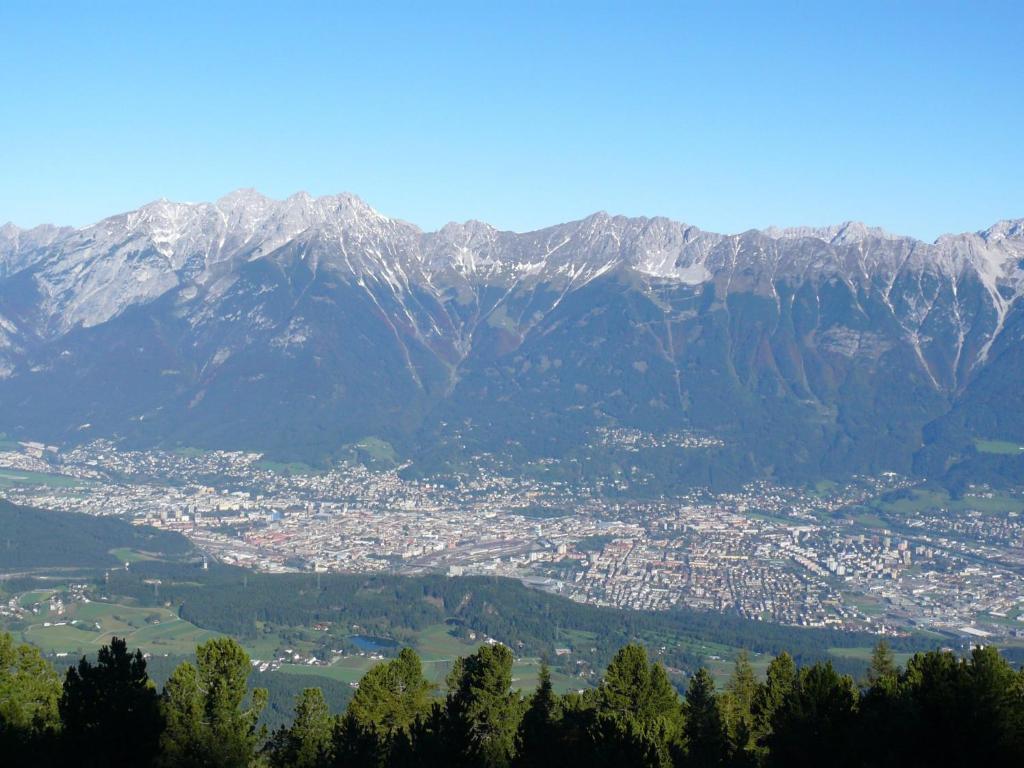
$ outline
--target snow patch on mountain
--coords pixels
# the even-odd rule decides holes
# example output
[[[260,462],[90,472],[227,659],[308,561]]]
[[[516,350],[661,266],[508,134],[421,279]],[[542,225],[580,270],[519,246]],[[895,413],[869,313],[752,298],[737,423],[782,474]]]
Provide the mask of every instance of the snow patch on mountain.
[[[866,291],[881,296],[914,344],[935,306],[938,284],[948,285],[954,297],[963,278],[973,276],[983,285],[997,320],[980,353],[982,363],[1024,288],[1024,220],[1001,221],[981,233],[945,236],[929,244],[852,221],[829,227],[797,227],[721,235],[664,218],[631,218],[599,212],[584,219],[526,233],[500,231],[482,222],[451,223],[432,234],[382,214],[351,193],[316,197],[301,192],[279,202],[249,189],[235,191],[212,203],[182,203],[160,200],[78,230],[48,226],[24,231],[10,224],[0,228],[0,280],[26,271],[39,291],[40,337],[56,337],[78,326],[93,327],[176,290],[177,311],[194,327],[217,319],[219,303],[235,290],[246,264],[263,262],[288,275],[292,270],[358,286],[385,317],[397,313],[401,325],[425,342],[450,334],[455,348],[464,349],[473,330],[455,315],[441,316],[419,304],[425,297],[443,309],[452,298],[471,304],[487,285],[498,286],[505,296],[543,283],[554,295],[549,311],[569,293],[621,269],[645,279],[695,286],[719,280],[724,291],[748,290],[779,300],[777,281],[840,280],[854,297]],[[305,331],[298,326],[282,331],[277,341],[288,346],[306,343]],[[950,311],[963,345],[966,312],[957,305]],[[265,319],[259,312],[246,317],[253,330],[262,330]],[[872,347],[843,338],[836,350]]]

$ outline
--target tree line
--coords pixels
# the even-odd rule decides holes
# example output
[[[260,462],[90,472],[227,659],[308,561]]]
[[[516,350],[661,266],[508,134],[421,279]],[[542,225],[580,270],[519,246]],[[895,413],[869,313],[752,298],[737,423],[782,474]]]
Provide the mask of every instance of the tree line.
[[[870,645],[873,635],[836,629],[794,627],[683,607],[668,611],[633,611],[583,604],[526,587],[514,579],[475,576],[452,578],[437,574],[414,576],[347,574],[264,574],[212,563],[208,571],[184,564],[145,562],[110,573],[109,583],[102,585],[112,595],[126,595],[144,604],[180,604],[180,617],[200,627],[245,640],[259,636],[259,627],[308,627],[320,621],[340,626],[359,625],[366,631],[412,643],[416,632],[447,620],[459,622],[486,636],[502,639],[522,655],[551,656],[559,645],[573,644],[571,666],[582,660],[595,670],[603,669],[621,646],[640,640],[649,645],[666,645],[662,658],[669,667],[694,671],[700,666],[702,657],[688,649],[701,644],[714,643],[774,654],[784,648],[802,665],[828,656],[827,648]],[[923,650],[925,641],[919,637],[893,638],[894,647],[904,651]],[[564,632],[587,633],[590,641],[570,643]],[[155,578],[163,581],[157,596],[151,583]]]
[[[514,768],[643,766],[653,768],[757,768],[1024,765],[1024,671],[1016,671],[993,647],[977,648],[964,658],[947,651],[920,652],[899,669],[885,643],[877,645],[864,679],[857,683],[825,662],[799,667],[786,652],[774,657],[761,680],[743,653],[721,691],[705,667],[690,677],[684,696],[679,696],[660,661],[651,662],[644,647],[633,643],[618,650],[595,689],[556,694],[548,668],[542,664],[539,686],[526,697],[512,687],[513,653],[502,644],[487,644],[454,663],[442,692],[425,677],[419,656],[409,648],[365,673],[345,711],[335,714],[319,688],[306,688],[298,697],[292,722],[270,733],[258,724],[267,692],[248,688],[251,660],[235,639],[217,638],[197,647],[195,662],[180,663],[159,692],[148,676],[144,656],[116,637],[91,661],[84,658],[61,679],[38,650],[0,633],[0,763],[12,766],[137,766],[157,768],[397,768],[408,766],[452,766],[456,768]]]

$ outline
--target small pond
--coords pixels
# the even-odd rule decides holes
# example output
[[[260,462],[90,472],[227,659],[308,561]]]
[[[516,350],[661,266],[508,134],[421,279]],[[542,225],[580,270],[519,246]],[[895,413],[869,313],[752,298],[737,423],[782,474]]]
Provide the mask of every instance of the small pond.
[[[356,647],[363,651],[376,652],[392,650],[398,647],[398,643],[392,639],[365,635],[352,635],[348,637]]]

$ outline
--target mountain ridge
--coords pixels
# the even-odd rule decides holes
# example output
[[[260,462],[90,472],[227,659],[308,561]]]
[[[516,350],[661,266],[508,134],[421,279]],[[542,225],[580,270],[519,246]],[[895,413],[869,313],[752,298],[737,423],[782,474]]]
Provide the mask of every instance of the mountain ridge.
[[[240,202],[260,205],[283,204],[296,200],[317,202],[335,200],[351,200],[382,217],[407,224],[425,234],[437,234],[450,226],[465,227],[471,225],[479,225],[497,232],[524,235],[559,226],[581,222],[594,218],[635,219],[640,220],[663,219],[687,227],[692,226],[667,216],[630,216],[609,213],[605,210],[599,210],[581,218],[530,230],[501,229],[479,219],[470,219],[463,221],[451,220],[435,230],[426,229],[408,221],[385,216],[356,194],[345,192],[315,196],[302,189],[281,200],[264,194],[252,187],[241,187],[223,195],[215,201],[174,201],[164,197],[157,198],[132,210],[105,217],[95,222],[78,227],[45,222],[25,228],[11,221],[0,224],[0,238],[10,231],[24,233],[45,229],[66,230],[81,230],[95,227],[107,221],[162,205],[198,208],[206,206],[234,206]],[[724,237],[734,237],[750,232],[760,232],[777,239],[807,236],[831,241],[836,235],[852,230],[863,237],[868,235],[888,239],[905,239],[933,245],[944,239],[970,235],[982,236],[997,230],[1015,230],[1011,236],[1024,236],[1024,218],[996,220],[989,228],[970,231],[942,233],[931,241],[906,234],[894,232],[856,220],[847,220],[833,224],[817,225],[771,225],[761,228],[754,227],[731,233],[700,230]]]
[[[1003,220],[980,232],[944,235],[931,244],[853,222],[722,235],[663,217],[592,216],[521,234],[479,222],[450,223],[432,233],[382,214],[349,192],[320,198],[302,192],[277,202],[253,190],[239,190],[208,204],[159,200],[84,228],[0,229],[0,399],[15,405],[0,422],[5,432],[73,441],[111,434],[143,442],[196,442],[283,451],[300,441],[299,454],[321,458],[366,435],[379,435],[417,454],[440,445],[482,449],[513,445],[527,458],[583,445],[597,425],[621,424],[655,430],[689,428],[731,435],[735,474],[842,472],[890,469],[944,474],[970,450],[971,436],[1024,438],[1024,423],[1003,428],[993,409],[992,388],[1012,404],[1019,399],[1005,384],[1023,369],[1021,295],[1024,291],[1024,220]],[[699,467],[682,473],[706,480],[715,470],[710,458],[685,458]],[[263,426],[268,412],[278,414],[289,430]],[[775,444],[751,444],[759,432]]]
[[[571,254],[584,265],[600,253],[604,271],[623,263],[651,276],[696,284],[712,279],[716,265],[708,266],[709,251],[718,246],[765,238],[773,242],[816,240],[834,248],[857,246],[875,240],[901,244],[913,253],[923,251],[922,267],[930,261],[946,276],[957,276],[973,260],[998,304],[994,282],[1002,278],[1020,281],[1019,275],[1005,274],[1007,263],[1022,255],[1016,241],[1024,239],[1024,220],[1004,220],[980,232],[940,236],[933,244],[852,222],[826,227],[767,228],[727,236],[663,217],[623,217],[599,212],[585,218],[523,233],[499,230],[483,222],[451,222],[435,232],[426,232],[411,224],[382,215],[350,192],[314,198],[303,191],[278,202],[249,188],[227,194],[214,203],[175,203],[162,199],[81,229],[44,226],[30,230],[0,229],[0,267],[7,276],[37,265],[37,259],[50,257],[46,294],[60,294],[68,290],[67,280],[79,277],[95,251],[104,246],[120,256],[141,238],[147,239],[156,254],[139,264],[94,265],[92,272],[127,274],[127,302],[150,300],[184,280],[211,276],[240,256],[250,261],[268,254],[292,240],[318,234],[329,239],[351,233],[405,240],[402,256],[429,273],[451,270],[464,274],[528,273],[541,269],[541,262],[526,260],[512,251],[525,244],[534,258],[543,248],[542,262],[576,238]],[[66,313],[68,321],[94,324],[110,319],[110,307]],[[79,294],[112,289],[109,280],[74,291]],[[362,264],[360,268],[388,272],[384,260]],[[877,264],[864,264],[861,273],[881,267]],[[973,239],[980,238],[989,248],[980,247]],[[762,251],[773,246],[761,243]],[[985,258],[975,258],[984,249]]]

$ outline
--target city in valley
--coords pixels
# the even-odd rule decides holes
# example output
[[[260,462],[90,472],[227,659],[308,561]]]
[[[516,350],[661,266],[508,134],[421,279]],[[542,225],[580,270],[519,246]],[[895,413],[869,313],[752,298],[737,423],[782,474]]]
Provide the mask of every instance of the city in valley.
[[[672,498],[631,496],[620,479],[580,486],[548,478],[555,459],[542,460],[517,473],[494,455],[474,456],[473,471],[434,479],[408,479],[402,467],[376,469],[349,462],[324,471],[274,464],[251,452],[125,450],[108,441],[96,441],[65,452],[39,443],[7,443],[0,453],[0,495],[20,504],[82,513],[128,517],[137,523],[182,532],[211,559],[265,571],[377,572],[503,575],[580,602],[634,609],[665,610],[686,606],[790,625],[859,629],[889,635],[924,629],[965,640],[1024,638],[1024,500],[977,486],[955,499],[891,473],[805,489],[757,483],[733,492],[692,491]],[[632,430],[601,430],[595,440],[625,448],[669,443],[697,449],[714,444],[714,438],[684,434],[657,437]]]

